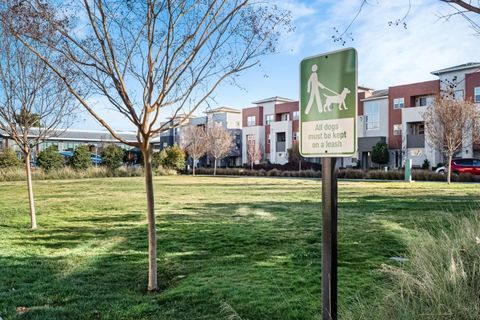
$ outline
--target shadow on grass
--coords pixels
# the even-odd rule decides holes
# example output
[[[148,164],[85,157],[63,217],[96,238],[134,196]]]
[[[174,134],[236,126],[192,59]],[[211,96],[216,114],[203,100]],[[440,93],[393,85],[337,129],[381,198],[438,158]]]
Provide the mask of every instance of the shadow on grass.
[[[184,204],[181,210],[163,211],[157,218],[160,292],[152,295],[145,292],[147,269],[147,227],[138,223],[144,218],[141,213],[71,217],[65,218],[66,227],[59,222],[54,226],[34,233],[18,232],[10,240],[14,246],[8,254],[0,256],[0,315],[7,319],[223,319],[219,306],[225,301],[245,319],[315,319],[320,313],[321,214],[319,202],[292,201],[272,202],[249,203]],[[462,203],[462,197],[446,196],[414,200],[400,196],[384,201],[373,196],[356,197],[356,201],[341,203],[339,211],[339,283],[340,303],[347,305],[356,294],[368,295],[379,276],[373,271],[392,256],[405,254],[405,241],[408,231],[402,227],[405,217],[398,218],[399,214],[423,216],[431,210],[439,210],[448,203]],[[14,309],[24,306],[30,309],[20,317]],[[427,218],[418,225],[427,227]],[[402,203],[409,202],[410,209]]]

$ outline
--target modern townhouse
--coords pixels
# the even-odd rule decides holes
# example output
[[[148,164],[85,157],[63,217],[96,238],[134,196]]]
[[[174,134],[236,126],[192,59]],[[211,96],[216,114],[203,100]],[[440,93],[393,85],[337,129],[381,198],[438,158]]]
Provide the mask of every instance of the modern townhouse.
[[[433,103],[436,96],[451,92],[456,100],[468,99],[480,104],[480,63],[468,63],[431,72],[432,74],[438,76],[439,80],[435,80],[389,87],[388,132],[388,143],[391,153],[392,167],[400,167],[406,159],[411,159],[413,167],[421,167],[426,158],[432,166],[445,161],[442,154],[429,145],[425,132],[423,114],[425,107]],[[479,150],[467,143],[456,156],[463,157],[480,156]]]
[[[206,128],[213,126],[222,126],[231,133],[234,141],[234,146],[229,155],[220,161],[219,166],[239,166],[243,163],[241,161],[242,139],[242,130],[241,123],[242,115],[240,110],[227,107],[218,107],[220,108],[210,109],[204,112],[206,116],[191,116],[178,126],[161,133],[154,143],[161,150],[169,146],[176,144],[181,144],[183,137],[183,132],[190,126],[200,126]],[[208,157],[204,157],[199,161],[198,166],[206,166],[210,165],[210,160]],[[186,115],[181,115],[176,118],[181,120],[181,119],[186,117]],[[172,120],[169,120],[166,124],[173,124]]]
[[[357,128],[358,146],[357,165],[363,169],[367,169],[372,167],[371,152],[374,146],[379,142],[383,142],[387,143],[388,137],[388,111],[388,89],[378,90],[374,91],[370,89],[358,93],[358,105]]]
[[[263,159],[272,163],[284,164],[288,162],[288,154],[287,150],[292,147],[294,141],[298,140],[299,125],[298,121],[299,115],[298,106],[298,102],[293,100],[281,97],[273,97],[253,102],[256,106],[242,109],[242,138],[243,142],[242,151],[242,163],[249,163],[248,152],[249,145],[261,150]]]

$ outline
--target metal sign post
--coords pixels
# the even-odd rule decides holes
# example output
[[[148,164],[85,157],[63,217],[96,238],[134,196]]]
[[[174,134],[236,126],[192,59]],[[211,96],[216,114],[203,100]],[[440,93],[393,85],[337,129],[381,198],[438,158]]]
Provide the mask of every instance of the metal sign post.
[[[337,179],[335,169],[336,158],[324,157],[322,160],[322,201],[323,217],[322,240],[322,308],[323,320],[337,319]]]
[[[357,52],[353,49],[347,49],[303,59],[300,65],[300,153],[305,157],[322,157],[322,207],[323,211],[322,244],[322,320],[337,320],[337,180],[335,168],[336,157],[346,157],[355,155],[357,150],[356,128],[357,106]]]

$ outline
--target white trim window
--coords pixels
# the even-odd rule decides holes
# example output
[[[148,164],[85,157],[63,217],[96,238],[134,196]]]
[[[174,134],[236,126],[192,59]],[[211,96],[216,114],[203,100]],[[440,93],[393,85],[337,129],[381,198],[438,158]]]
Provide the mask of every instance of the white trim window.
[[[395,109],[399,109],[404,108],[404,98],[395,98],[393,101],[393,108]]]
[[[267,114],[265,117],[265,125],[270,125],[274,120],[274,115],[272,114]]]
[[[285,113],[281,114],[281,121],[289,121],[290,115],[289,113]]]
[[[378,130],[379,128],[379,107],[378,102],[368,102],[370,103],[365,103],[364,107],[365,125],[366,130]]]
[[[420,96],[422,97],[417,97],[415,100],[415,106],[417,107],[428,106],[432,104],[433,104],[433,97],[429,96]]]
[[[476,103],[480,103],[480,87],[475,87],[474,90],[474,102]]]
[[[247,119],[247,126],[255,126],[256,122],[256,117],[254,116],[248,116]]]
[[[402,135],[402,124],[394,124],[393,127],[393,134],[396,135]]]
[[[267,139],[267,144],[270,144],[271,142],[271,133],[269,133]]]
[[[299,120],[299,111],[293,111],[293,120]]]
[[[463,101],[464,99],[464,91],[462,90],[455,90],[454,95],[455,100],[458,101]]]
[[[299,132],[293,132],[293,141],[297,141],[299,138]]]

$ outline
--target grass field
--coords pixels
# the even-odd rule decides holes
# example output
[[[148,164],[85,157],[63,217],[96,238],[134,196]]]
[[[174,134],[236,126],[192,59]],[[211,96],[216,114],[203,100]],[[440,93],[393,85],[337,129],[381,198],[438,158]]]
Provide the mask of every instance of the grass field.
[[[35,233],[29,230],[28,206],[24,182],[0,183],[0,317],[7,319],[176,319],[318,319],[320,315],[320,281],[321,241],[320,184],[319,180],[245,178],[182,177],[155,177],[158,230],[160,293],[146,294],[147,251],[144,184],[142,178],[95,179],[33,182],[36,193],[39,228]],[[415,238],[416,230],[425,229],[436,233],[447,227],[447,217],[465,215],[480,202],[480,189],[478,185],[468,184],[365,182],[339,182],[339,310],[350,308],[358,298],[371,299],[385,279],[377,271],[382,263],[396,264],[389,258],[405,254],[406,245]]]

